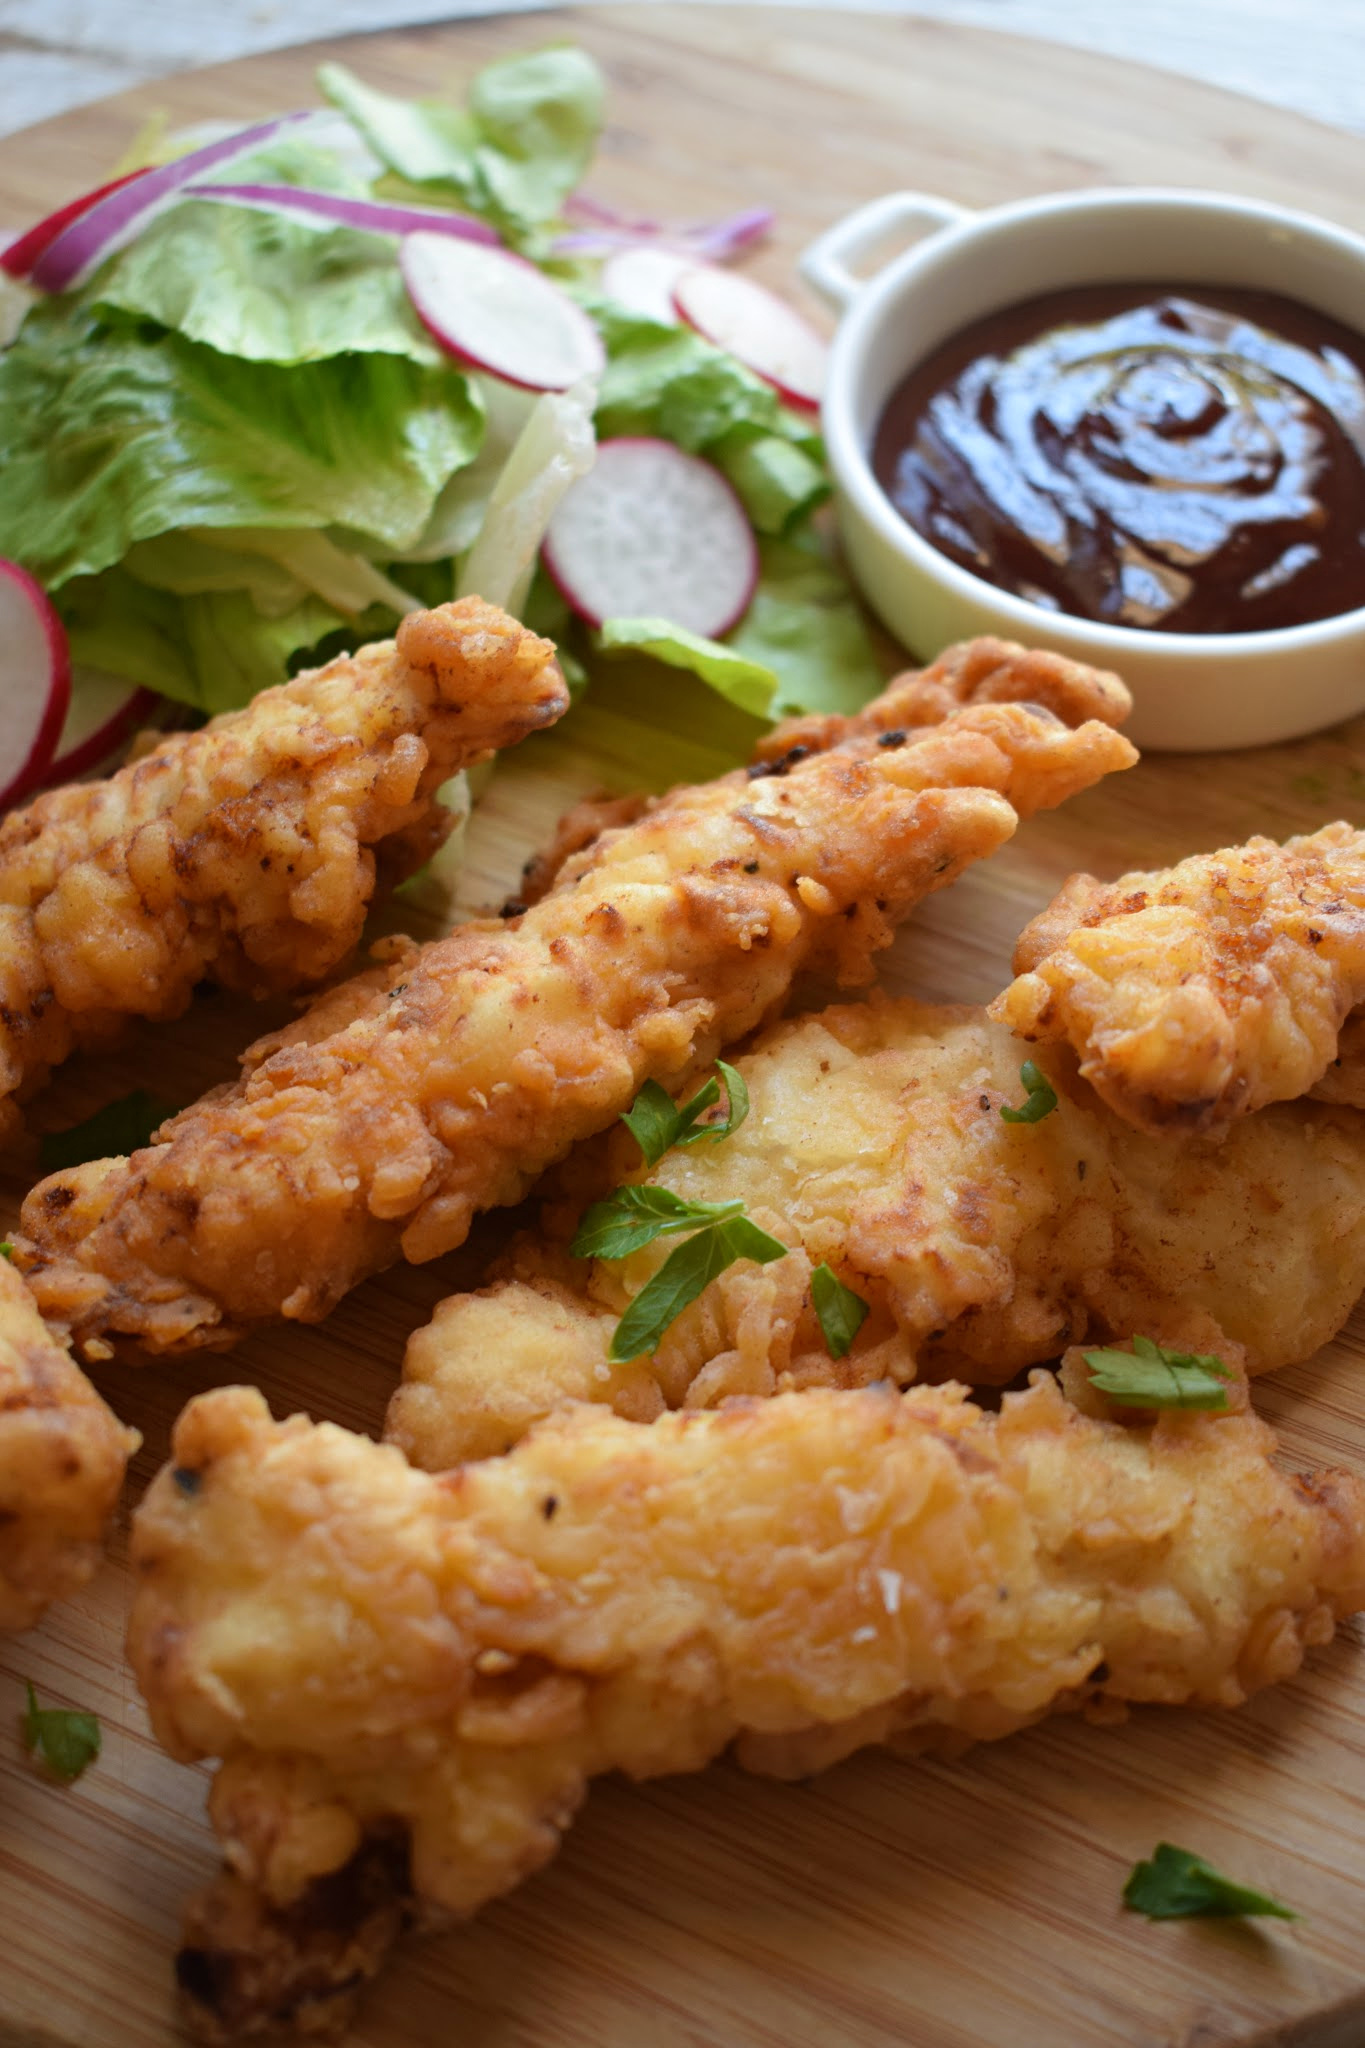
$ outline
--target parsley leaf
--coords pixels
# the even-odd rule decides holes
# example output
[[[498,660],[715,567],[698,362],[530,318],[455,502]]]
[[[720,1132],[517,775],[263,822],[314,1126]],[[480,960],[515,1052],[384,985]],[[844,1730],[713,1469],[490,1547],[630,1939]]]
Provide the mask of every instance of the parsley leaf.
[[[130,1154],[147,1144],[157,1127],[176,1112],[175,1107],[139,1088],[128,1095],[106,1105],[83,1122],[65,1130],[45,1135],[41,1140],[39,1163],[43,1174],[75,1167],[92,1160]]]
[[[869,1304],[855,1292],[843,1285],[827,1263],[822,1263],[812,1271],[811,1295],[829,1354],[834,1360],[846,1354],[869,1311]]]
[[[13,1259],[13,1243],[7,1238],[2,1242],[0,1242],[0,1257],[2,1257],[7,1261],[12,1263]]]
[[[1055,1091],[1036,1064],[1032,1060],[1023,1062],[1020,1071],[1021,1082],[1027,1091],[1027,1099],[1021,1107],[1002,1105],[999,1114],[1006,1123],[1037,1123],[1057,1108],[1058,1098]]]
[[[1268,1895],[1236,1884],[1191,1852],[1162,1841],[1150,1860],[1136,1863],[1121,1894],[1125,1905],[1153,1920],[1193,1917],[1268,1916],[1291,1920],[1301,1916]]]
[[[649,1185],[628,1185],[617,1189],[609,1199],[589,1206],[570,1245],[571,1256],[583,1258],[597,1257],[612,1260],[626,1257],[663,1235],[674,1234],[740,1215],[744,1204],[738,1199],[716,1204],[689,1200],[664,1187]]]
[[[94,1715],[76,1710],[39,1708],[32,1683],[27,1682],[27,1708],[23,1718],[23,1736],[26,1748],[41,1758],[55,1777],[66,1783],[74,1781],[101,1754],[101,1726]]]
[[[733,1213],[698,1230],[673,1252],[622,1316],[613,1337],[609,1357],[620,1364],[651,1352],[674,1319],[701,1294],[709,1283],[738,1259],[749,1258],[763,1264],[785,1256],[788,1248],[739,1213],[740,1203],[722,1205]]]
[[[1143,1335],[1133,1336],[1134,1356],[1111,1348],[1083,1353],[1095,1387],[1129,1407],[1161,1409],[1176,1408],[1212,1411],[1225,1410],[1229,1406],[1225,1383],[1231,1376],[1231,1369],[1215,1356],[1167,1351]]]
[[[678,1106],[657,1081],[646,1081],[630,1110],[621,1117],[636,1139],[648,1165],[655,1165],[671,1148],[706,1140],[718,1142],[739,1128],[749,1111],[749,1098],[746,1084],[736,1070],[722,1059],[716,1062],[720,1078],[712,1077],[686,1104]],[[698,1119],[720,1100],[720,1080],[725,1080],[727,1107],[725,1117],[702,1124]]]

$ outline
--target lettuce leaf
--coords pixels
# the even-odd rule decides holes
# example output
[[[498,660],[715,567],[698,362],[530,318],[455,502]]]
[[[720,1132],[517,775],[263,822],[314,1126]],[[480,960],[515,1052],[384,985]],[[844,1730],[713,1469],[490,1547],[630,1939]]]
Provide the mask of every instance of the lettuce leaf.
[[[829,494],[820,438],[809,422],[784,407],[774,390],[740,363],[689,329],[663,325],[591,296],[585,301],[599,325],[609,353],[596,415],[599,438],[653,434],[716,461],[731,479],[758,531],[781,534]]]
[[[645,654],[668,665],[690,671],[739,708],[759,717],[767,717],[780,684],[773,670],[722,644],[660,618],[622,618],[605,621],[598,640],[602,652],[629,650]]]
[[[779,686],[770,710],[774,719],[800,711],[846,713],[857,710],[881,689],[884,679],[863,614],[846,577],[825,555],[815,534],[808,528],[791,541],[765,540],[760,543],[761,573],[755,596],[745,617],[727,638],[731,651],[775,671]]]
[[[465,208],[491,223],[510,240],[522,241],[555,215],[590,163],[603,118],[604,84],[598,67],[584,51],[560,45],[487,65],[472,81],[466,110],[437,102],[407,102],[368,86],[341,64],[325,64],[317,74],[321,90],[350,120],[392,173],[430,201]]]
[[[540,549],[554,511],[573,482],[592,468],[596,451],[592,420],[595,385],[585,378],[565,392],[546,392],[538,398],[492,489],[477,538],[460,567],[457,594],[475,593],[519,616],[535,573]]]
[[[390,554],[400,554],[420,536],[443,484],[477,450],[483,422],[469,380],[454,370],[427,368],[391,354],[351,353],[293,369],[241,360],[171,334],[99,319],[80,306],[55,298],[33,310],[0,365],[0,553],[18,560],[51,590],[74,576],[113,566],[137,541],[185,527],[339,527],[369,537]]]
[[[391,238],[211,201],[186,201],[150,224],[135,242],[111,259],[85,297],[95,304],[152,320],[225,354],[256,361],[288,365],[321,360],[351,351],[388,353],[431,367],[447,362],[418,321],[403,283]]]

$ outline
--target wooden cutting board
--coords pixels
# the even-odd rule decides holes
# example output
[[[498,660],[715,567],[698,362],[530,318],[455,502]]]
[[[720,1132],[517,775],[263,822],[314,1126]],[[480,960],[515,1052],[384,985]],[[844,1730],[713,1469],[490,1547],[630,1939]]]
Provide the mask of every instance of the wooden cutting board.
[[[1226,1718],[1153,1711],[1103,1732],[1062,1720],[948,1766],[863,1756],[803,1788],[757,1782],[724,1765],[691,1780],[599,1787],[552,1869],[451,1936],[408,1945],[364,2006],[355,2048],[893,2048],[1358,2048],[1365,2039],[1365,1660],[1351,1628],[1296,1681]],[[516,16],[290,51],[176,79],[68,115],[0,145],[0,221],[20,225],[107,173],[146,116],[243,118],[309,101],[318,58],[341,55],[374,83],[409,93],[455,88],[486,58],[554,36],[581,38],[610,76],[610,126],[591,189],[634,210],[689,217],[765,201],[781,223],[756,269],[788,290],[802,244],[853,205],[892,187],[918,185],[975,205],[1100,181],[1207,185],[1302,206],[1365,229],[1365,141],[1171,76],[1060,48],[884,16],[679,6]],[[180,1901],[215,1861],[202,1810],[205,1778],[158,1755],[120,1651],[128,1591],[121,1531],[97,1583],[31,1634],[0,1646],[0,2048],[162,2048],[178,2039],[169,1972]],[[1016,845],[927,906],[886,967],[888,984],[933,998],[985,999],[1003,983],[1014,933],[1077,865],[1110,873],[1265,831],[1278,836],[1340,815],[1365,824],[1364,721],[1311,742],[1226,757],[1160,758],[1023,831]],[[376,1428],[410,1328],[487,1254],[489,1228],[463,1255],[371,1282],[321,1326],[254,1338],[225,1363],[231,1375],[262,1384],[275,1405]],[[472,828],[467,903],[501,900],[561,806],[591,785],[631,786],[635,731],[621,693],[591,698],[574,727],[533,742],[500,770]],[[134,1039],[118,1056],[70,1069],[43,1099],[34,1121],[55,1128],[139,1083],[180,1102],[223,1075],[262,1017],[208,998],[181,1025]],[[1118,1906],[1128,1866],[1166,1836],[1299,1906],[1301,1923],[1147,1925]],[[1365,1463],[1365,1322],[1359,1318],[1327,1354],[1259,1391],[1294,1460]],[[17,1723],[25,1677],[50,1701],[96,1709],[106,1732],[100,1764],[67,1792],[38,1780],[22,1755]],[[146,1435],[131,1494],[162,1459],[177,1406],[225,1370],[222,1362],[106,1373],[108,1396]],[[677,775],[710,772],[718,740],[743,736],[702,693],[678,703]],[[15,1200],[35,1175],[32,1145],[9,1160],[4,1184]]]

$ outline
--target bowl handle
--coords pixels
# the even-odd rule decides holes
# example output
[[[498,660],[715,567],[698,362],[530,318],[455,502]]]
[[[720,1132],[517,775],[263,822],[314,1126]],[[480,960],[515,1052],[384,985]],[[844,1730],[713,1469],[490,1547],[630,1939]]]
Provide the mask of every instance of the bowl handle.
[[[806,281],[833,310],[844,310],[872,279],[857,277],[848,265],[897,230],[921,228],[935,235],[969,218],[972,210],[940,197],[913,190],[885,195],[862,206],[839,221],[813,242],[799,258],[799,270]]]

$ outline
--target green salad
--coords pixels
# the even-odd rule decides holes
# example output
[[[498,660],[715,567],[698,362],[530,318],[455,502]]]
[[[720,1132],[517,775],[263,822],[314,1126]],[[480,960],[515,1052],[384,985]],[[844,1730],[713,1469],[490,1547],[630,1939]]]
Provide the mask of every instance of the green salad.
[[[458,211],[565,288],[597,328],[605,359],[599,375],[558,393],[522,389],[449,353],[417,315],[390,235],[335,218],[176,190],[70,288],[35,292],[0,361],[0,549],[48,592],[66,629],[73,661],[211,716],[341,650],[392,631],[403,611],[476,589],[558,639],[576,693],[634,656],[654,677],[634,712],[645,724],[687,674],[752,717],[855,708],[880,682],[861,613],[815,517],[829,487],[815,416],[693,328],[616,303],[603,289],[601,250],[630,229],[573,233],[573,221],[608,217],[578,194],[603,124],[604,81],[581,50],[555,46],[493,64],[472,80],[465,105],[405,102],[332,65],[318,76],[329,107],[284,124],[213,172],[218,184]],[[546,575],[538,553],[551,512],[605,438],[655,436],[715,466],[733,487],[758,544],[758,579],[739,621],[715,639],[664,615],[584,621]],[[191,136],[143,153],[162,165],[200,146]],[[668,780],[663,754],[641,776]]]

